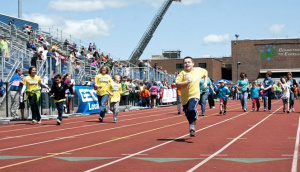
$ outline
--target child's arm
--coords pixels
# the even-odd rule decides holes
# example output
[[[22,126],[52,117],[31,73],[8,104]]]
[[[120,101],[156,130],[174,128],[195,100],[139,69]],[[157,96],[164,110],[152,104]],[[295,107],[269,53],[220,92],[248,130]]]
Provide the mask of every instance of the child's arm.
[[[123,94],[129,92],[129,90],[127,90],[122,92],[119,94]]]
[[[107,90],[108,93],[112,96],[113,96],[113,93]]]

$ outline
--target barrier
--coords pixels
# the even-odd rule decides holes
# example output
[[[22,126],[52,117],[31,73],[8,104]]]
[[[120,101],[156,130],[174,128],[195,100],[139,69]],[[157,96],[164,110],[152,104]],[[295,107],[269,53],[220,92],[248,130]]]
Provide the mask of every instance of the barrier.
[[[163,91],[162,96],[162,103],[169,103],[176,102],[177,100],[177,98],[176,89],[163,89],[160,91]]]

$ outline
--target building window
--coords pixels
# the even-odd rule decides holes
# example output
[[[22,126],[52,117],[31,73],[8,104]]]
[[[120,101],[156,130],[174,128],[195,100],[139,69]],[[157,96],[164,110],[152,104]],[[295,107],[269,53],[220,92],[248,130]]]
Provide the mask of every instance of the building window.
[[[202,68],[206,69],[206,63],[198,63],[198,66]]]
[[[176,69],[183,69],[183,64],[176,64]]]

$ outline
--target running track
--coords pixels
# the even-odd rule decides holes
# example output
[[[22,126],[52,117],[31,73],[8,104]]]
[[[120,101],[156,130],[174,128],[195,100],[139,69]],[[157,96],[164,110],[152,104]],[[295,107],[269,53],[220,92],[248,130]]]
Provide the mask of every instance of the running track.
[[[112,115],[108,114],[104,119],[104,123],[98,123],[98,115],[81,116],[64,119],[62,126],[56,126],[56,120],[42,121],[42,124],[31,125],[30,122],[24,122],[0,126],[0,171],[116,171],[120,172],[125,171],[206,171],[238,172],[245,171],[249,172],[266,171],[278,172],[287,171],[300,171],[298,156],[300,126],[299,109],[296,105],[296,113],[283,114],[281,101],[273,101],[272,112],[243,112],[239,102],[230,100],[228,104],[228,113],[224,117],[218,114],[219,109],[206,109],[206,116],[198,118],[196,129],[196,137],[190,138],[189,133],[189,127],[184,114],[177,115],[176,106],[119,113],[118,123],[112,123]],[[249,100],[247,109],[251,109],[251,104]],[[296,100],[294,104],[298,105],[300,101]]]

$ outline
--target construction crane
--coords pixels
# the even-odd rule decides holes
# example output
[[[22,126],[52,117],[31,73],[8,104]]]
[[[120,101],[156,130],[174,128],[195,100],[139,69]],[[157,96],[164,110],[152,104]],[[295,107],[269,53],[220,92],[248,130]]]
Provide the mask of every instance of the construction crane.
[[[136,47],[130,56],[128,60],[130,63],[135,64],[139,59],[146,47],[150,41],[155,31],[159,25],[163,18],[163,17],[172,3],[173,1],[180,2],[182,1],[180,0],[165,0],[164,2],[155,16],[151,22],[149,26],[144,34]]]

